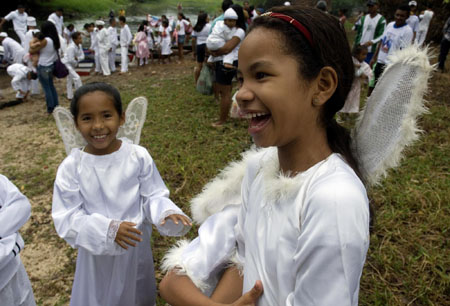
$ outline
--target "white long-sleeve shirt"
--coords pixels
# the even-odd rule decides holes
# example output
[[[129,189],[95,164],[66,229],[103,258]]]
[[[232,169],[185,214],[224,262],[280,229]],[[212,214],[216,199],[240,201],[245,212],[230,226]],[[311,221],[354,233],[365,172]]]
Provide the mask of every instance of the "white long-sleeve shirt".
[[[111,48],[111,44],[110,43],[108,30],[104,27],[98,32],[97,37],[99,48],[100,50],[107,51]]]
[[[91,32],[90,33],[90,38],[91,42],[90,49],[97,51],[98,49],[98,36],[97,38],[98,33],[98,29],[97,28],[93,28],[95,29]]]
[[[11,82],[11,87],[16,91],[22,90],[20,91],[27,92],[29,89],[31,84],[30,80],[27,79],[27,75],[30,70],[31,72],[31,69],[22,64],[20,64],[16,63],[16,64],[9,65],[7,69],[7,73],[13,78]]]
[[[18,63],[22,62],[25,51],[23,47],[18,42],[13,39],[9,37],[4,38],[4,39],[2,43],[4,50],[4,59],[10,62]]]
[[[127,24],[125,24],[124,27],[121,28],[120,35],[120,46],[123,47],[127,47],[131,44],[132,38],[133,38],[130,30]]]
[[[116,28],[111,26],[106,30],[108,30],[109,40],[112,48],[113,47],[117,47],[119,44],[119,42]]]
[[[18,231],[27,221],[29,219],[31,212],[31,206],[27,198],[19,191],[17,187],[13,184],[4,176],[0,174],[0,261],[0,290],[6,285],[15,274],[20,264],[20,260],[19,253],[24,246],[24,242]]]
[[[68,64],[75,68],[78,64],[78,62],[82,61],[85,57],[81,44],[77,46],[73,41],[66,50],[64,57],[62,60],[65,64]]]
[[[56,30],[57,28],[58,34],[59,36],[63,36],[63,27],[64,25],[63,16],[61,16],[59,17],[55,12],[51,14],[50,14],[48,18],[48,21],[50,21],[55,24]]]

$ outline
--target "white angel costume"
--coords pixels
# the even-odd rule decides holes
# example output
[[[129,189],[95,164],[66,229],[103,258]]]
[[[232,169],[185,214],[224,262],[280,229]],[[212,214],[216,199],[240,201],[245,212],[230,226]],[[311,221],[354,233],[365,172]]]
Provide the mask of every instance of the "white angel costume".
[[[159,232],[164,235],[179,236],[183,235],[190,229],[181,223],[175,224],[169,219],[162,227],[161,222],[171,214],[185,214],[169,198],[169,193],[151,157],[145,148],[129,143],[128,139],[122,138],[122,143],[119,150],[110,154],[101,156],[89,154],[75,147],[70,154],[59,166],[54,187],[52,215],[57,233],[73,247],[78,249],[78,255],[70,305],[156,305],[156,290],[153,261],[150,243],[152,224],[156,226]],[[129,221],[137,224],[136,228],[143,232],[143,241],[127,250],[120,247],[114,240],[121,221]]]
[[[286,177],[280,174],[276,147],[247,151],[240,162],[235,162],[226,168],[191,201],[191,208],[194,221],[201,224],[198,237],[191,242],[181,241],[165,255],[162,270],[172,270],[181,275],[186,275],[206,296],[211,294],[226,267],[233,263],[243,270],[244,280],[243,292],[250,290],[257,279],[262,280],[264,291],[257,305],[357,305],[360,279],[369,242],[369,209],[365,188],[354,172],[340,155],[335,153],[307,170],[292,177]],[[385,70],[360,117],[352,136],[352,149],[360,165],[360,169],[365,180],[372,185],[377,184],[389,168],[398,166],[403,148],[417,139],[416,118],[425,111],[423,97],[432,68],[425,50],[418,50],[415,46],[396,52],[390,59],[391,63]]]
[[[13,305],[34,306],[35,302],[31,285],[24,267],[21,261],[19,253],[24,247],[24,242],[18,230],[26,223],[30,216],[31,210],[31,206],[27,198],[4,176],[0,174],[0,271],[0,300],[2,305]]]

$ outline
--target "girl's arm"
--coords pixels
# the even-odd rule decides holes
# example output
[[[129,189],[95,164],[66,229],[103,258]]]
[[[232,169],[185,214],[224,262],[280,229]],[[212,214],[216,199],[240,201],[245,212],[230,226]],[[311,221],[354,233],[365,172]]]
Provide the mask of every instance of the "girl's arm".
[[[18,189],[15,185],[2,175],[0,175],[0,237],[5,237],[15,233],[24,225],[29,218],[31,213],[31,206],[28,200]]]

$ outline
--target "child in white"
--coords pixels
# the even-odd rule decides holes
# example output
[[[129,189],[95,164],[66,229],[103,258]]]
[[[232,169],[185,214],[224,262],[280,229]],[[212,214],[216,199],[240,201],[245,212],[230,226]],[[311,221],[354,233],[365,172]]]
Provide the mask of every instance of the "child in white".
[[[160,33],[161,41],[161,54],[162,62],[165,63],[165,59],[167,56],[170,63],[170,55],[172,54],[171,45],[171,37],[170,33],[172,29],[170,28],[168,20],[163,20],[161,25],[159,29]]]
[[[25,65],[16,63],[11,65],[7,67],[7,73],[13,78],[11,82],[12,87],[16,92],[16,99],[26,99],[28,95],[31,88],[31,79],[36,80],[38,75]]]
[[[97,26],[99,30],[99,31],[97,35],[99,50],[99,60],[102,73],[105,77],[111,74],[109,67],[109,52],[111,47],[110,46],[109,35],[108,30],[103,26],[105,25],[104,21],[100,20],[96,21]]]
[[[156,305],[156,288],[153,262],[150,241],[153,223],[162,235],[181,236],[189,230],[190,220],[169,198],[169,192],[162,179],[151,156],[145,148],[134,144],[125,138],[117,140],[116,135],[120,125],[124,123],[124,115],[119,92],[113,86],[103,83],[89,83],[78,89],[72,102],[71,109],[77,128],[88,143],[84,148],[73,149],[69,156],[59,166],[54,186],[52,215],[57,233],[73,247],[78,249],[78,255],[70,305],[74,306],[117,305]]]
[[[71,38],[72,41],[67,49],[64,57],[62,60],[66,66],[69,72],[67,79],[67,98],[72,100],[73,96],[73,92],[72,83],[76,90],[82,86],[81,78],[75,70],[78,65],[78,63],[84,59],[84,54],[81,43],[82,43],[82,37],[80,32],[75,32]]]
[[[373,78],[373,74],[372,70],[368,64],[364,60],[366,57],[369,49],[365,46],[359,45],[354,47],[352,56],[353,62],[355,69],[355,77],[350,91],[345,102],[344,107],[339,111],[342,113],[358,113],[359,111],[360,100],[361,86],[361,81],[366,83]]]
[[[30,216],[31,210],[31,206],[27,198],[19,191],[17,187],[13,184],[4,176],[0,174],[0,272],[0,300],[2,305],[11,305],[32,306],[36,305],[35,302],[31,285],[19,254],[24,247],[24,242],[18,230],[26,223]]]
[[[231,8],[230,8],[225,11],[223,21],[218,21],[213,28],[211,33],[208,37],[206,43],[208,49],[214,51],[219,49],[224,46],[226,42],[232,38],[234,33],[236,30],[236,23],[238,16],[236,12]],[[233,68],[233,60],[238,57],[236,55],[233,51],[223,56],[223,61],[224,67]],[[208,62],[213,62],[214,58],[211,56],[208,60]]]
[[[28,30],[25,36],[24,48],[26,56],[28,56],[27,66],[36,72],[37,65],[39,57],[39,53],[31,54],[29,53],[30,45],[32,41],[37,42],[36,34],[41,31],[37,28],[36,18],[29,16],[27,19]],[[31,95],[35,95],[40,93],[40,85],[38,80],[31,80]]]
[[[422,45],[425,40],[429,27],[431,20],[434,16],[434,12],[429,8],[427,8],[423,13],[419,15],[420,20],[418,32],[416,38],[416,44],[421,45]]]
[[[131,43],[133,37],[129,28],[127,24],[126,23],[126,19],[124,16],[120,16],[119,19],[119,23],[121,27],[120,34],[121,59],[121,73],[124,73],[128,71],[128,47]]]
[[[22,6],[24,5],[18,5],[18,9],[14,11],[12,11],[7,15],[3,19],[0,24],[0,29],[5,21],[12,21],[14,30],[19,38],[23,48],[24,47],[25,47],[24,39],[27,31],[27,19],[28,15],[25,11],[25,7]]]

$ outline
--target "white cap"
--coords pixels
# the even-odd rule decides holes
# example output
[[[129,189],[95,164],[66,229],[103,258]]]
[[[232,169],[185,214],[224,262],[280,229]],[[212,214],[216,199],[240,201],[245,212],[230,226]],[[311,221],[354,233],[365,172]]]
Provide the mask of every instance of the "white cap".
[[[30,16],[28,17],[27,18],[27,26],[37,26],[37,25],[35,17]]]
[[[410,6],[417,6],[417,2],[415,1],[411,1],[407,4]]]
[[[225,11],[224,15],[224,19],[238,20],[236,19],[238,19],[238,15],[237,14],[234,10],[235,9],[229,8]]]
[[[292,4],[288,1],[286,1],[285,3],[284,1],[284,6],[289,6]]]
[[[104,26],[105,24],[105,22],[101,20],[97,20],[96,22],[95,20],[95,25],[100,26]]]
[[[0,37],[8,37],[7,33],[5,32],[1,32],[0,35]]]

